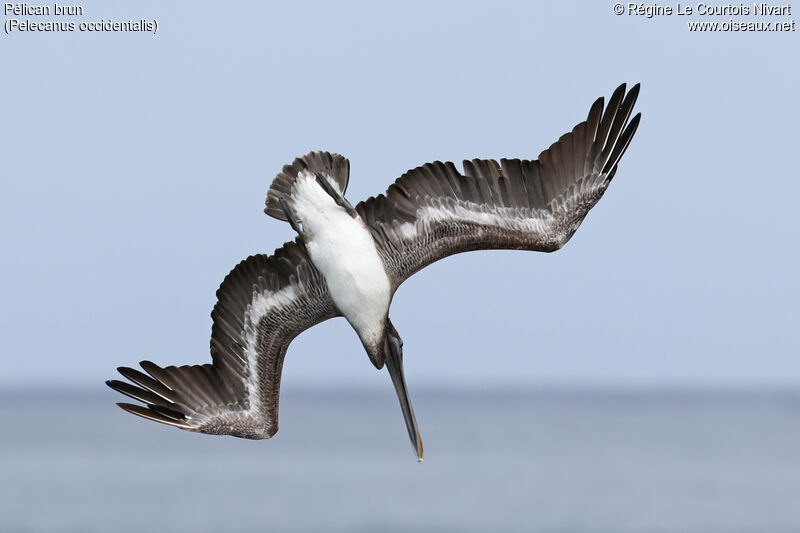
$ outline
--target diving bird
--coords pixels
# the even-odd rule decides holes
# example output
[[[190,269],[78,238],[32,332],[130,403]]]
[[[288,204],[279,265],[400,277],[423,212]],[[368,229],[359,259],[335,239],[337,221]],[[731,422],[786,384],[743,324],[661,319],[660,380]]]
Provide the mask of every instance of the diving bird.
[[[388,314],[394,293],[409,276],[435,261],[457,253],[483,249],[508,249],[552,252],[564,246],[607,189],[639,123],[641,114],[629,119],[639,91],[638,83],[626,93],[625,83],[615,90],[605,107],[602,96],[593,103],[586,118],[533,160],[509,159],[464,161],[462,172],[452,163],[430,162],[407,172],[382,194],[353,205],[345,197],[350,171],[349,161],[340,155],[314,151],[283,167],[268,189],[265,214],[289,223],[299,236],[270,255],[254,255],[239,263],[222,281],[212,313],[211,364],[162,367],[148,360],[140,363],[143,372],[123,366],[117,370],[130,381],[108,380],[108,386],[144,404],[118,403],[121,408],[135,415],[185,430],[255,439],[271,438],[278,429],[278,407],[282,366],[289,344],[301,332],[332,317],[344,316],[357,333],[374,367],[387,367],[398,396],[413,449],[421,463],[424,449],[403,372],[403,343]]]

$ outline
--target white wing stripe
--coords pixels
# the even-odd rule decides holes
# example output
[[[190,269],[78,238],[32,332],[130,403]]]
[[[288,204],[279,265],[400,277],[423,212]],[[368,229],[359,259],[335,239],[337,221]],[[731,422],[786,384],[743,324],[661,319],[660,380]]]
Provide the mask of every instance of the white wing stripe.
[[[519,207],[497,207],[469,202],[458,202],[450,205],[426,206],[419,209],[416,214],[417,220],[396,225],[396,232],[407,242],[427,233],[427,226],[434,222],[463,223],[470,223],[516,231],[533,232],[541,233],[555,223],[555,218],[549,210]]]
[[[258,367],[257,363],[259,356],[257,351],[258,333],[258,325],[262,317],[266,316],[273,308],[290,306],[299,295],[293,285],[289,285],[276,292],[263,292],[254,296],[253,301],[246,307],[244,326],[244,336],[246,343],[245,350],[249,372],[246,384],[249,401],[249,408],[245,412],[250,415],[256,417],[262,412],[262,400],[260,394]]]

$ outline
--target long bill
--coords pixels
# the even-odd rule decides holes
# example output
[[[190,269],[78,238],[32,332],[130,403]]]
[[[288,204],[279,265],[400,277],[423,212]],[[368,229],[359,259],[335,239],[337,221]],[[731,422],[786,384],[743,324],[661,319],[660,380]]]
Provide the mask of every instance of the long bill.
[[[387,335],[387,343],[388,347],[387,352],[386,365],[396,390],[404,416],[410,440],[419,463],[422,463],[424,458],[423,447],[418,426],[408,392],[404,375],[402,359],[403,358],[402,341],[399,337],[389,332]]]

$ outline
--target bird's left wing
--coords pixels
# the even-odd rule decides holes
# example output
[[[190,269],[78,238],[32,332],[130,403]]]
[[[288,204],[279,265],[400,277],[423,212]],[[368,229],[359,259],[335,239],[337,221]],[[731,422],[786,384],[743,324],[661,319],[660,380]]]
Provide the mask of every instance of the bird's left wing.
[[[355,209],[371,230],[395,289],[412,274],[437,260],[457,253],[481,249],[520,249],[550,252],[558,249],[570,239],[592,207],[599,201],[617,170],[617,164],[628,146],[638,126],[640,114],[628,121],[640,88],[637,83],[626,95],[624,83],[613,94],[604,110],[603,97],[593,104],[586,119],[562,137],[534,161],[514,159],[464,161],[464,173],[459,172],[452,163],[430,163],[409,171],[390,186],[386,193],[359,203]]]
[[[115,380],[106,382],[114,389],[145,404],[119,403],[120,407],[138,416],[186,430],[258,439],[271,437],[278,430],[278,407],[281,373],[284,357],[290,342],[302,331],[339,314],[322,276],[312,263],[302,242],[288,242],[271,256],[261,255],[251,256],[235,267],[223,281],[217,293],[218,301],[212,312],[213,325],[210,345],[212,364],[161,367],[149,361],[140,362],[146,374],[132,368],[120,367],[119,372],[132,383]]]

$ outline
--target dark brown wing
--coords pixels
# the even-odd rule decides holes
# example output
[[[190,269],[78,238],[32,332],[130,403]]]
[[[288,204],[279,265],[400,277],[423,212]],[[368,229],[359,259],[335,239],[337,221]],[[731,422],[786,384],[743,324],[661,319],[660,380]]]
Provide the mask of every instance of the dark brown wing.
[[[356,209],[373,233],[396,289],[403,281],[422,268],[449,255],[479,249],[521,249],[550,252],[558,249],[570,239],[589,211],[603,195],[616,171],[618,162],[627,148],[638,126],[640,114],[628,121],[640,88],[637,83],[626,95],[624,83],[613,93],[605,110],[602,97],[592,105],[587,119],[562,137],[534,161],[514,159],[463,161],[463,174],[451,163],[429,163],[408,172],[392,184],[386,193],[359,203]]]
[[[271,256],[254,255],[241,262],[225,278],[217,292],[218,301],[212,312],[211,364],[161,367],[149,361],[140,362],[146,374],[132,368],[120,367],[118,371],[132,383],[114,380],[107,382],[114,389],[139,401],[145,405],[119,403],[120,407],[141,417],[188,430],[214,434],[226,434],[255,439],[271,437],[278,430],[278,410],[281,373],[284,357],[289,344],[299,332],[339,314],[329,294],[326,283],[309,258],[304,245],[299,242],[288,242]]]

